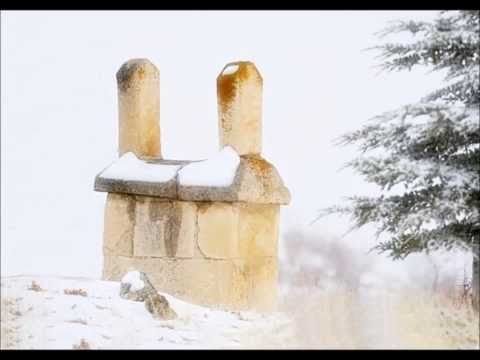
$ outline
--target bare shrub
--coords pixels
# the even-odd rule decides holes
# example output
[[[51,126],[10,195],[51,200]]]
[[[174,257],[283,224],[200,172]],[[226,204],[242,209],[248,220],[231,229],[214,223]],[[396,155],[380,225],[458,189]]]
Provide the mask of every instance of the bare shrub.
[[[30,286],[29,288],[28,286],[28,290],[39,292],[46,291],[45,289],[41,288],[41,287],[36,281],[32,281],[32,282]]]
[[[335,238],[330,239],[316,235],[309,234],[298,229],[294,229],[287,232],[282,239],[287,255],[287,259],[282,262],[280,269],[280,282],[284,285],[298,287],[308,287],[325,288],[326,285],[334,283],[355,290],[359,288],[363,276],[370,271],[374,264],[373,257],[363,254],[361,256],[339,239]]]
[[[91,349],[91,347],[89,343],[84,339],[82,338],[80,341],[80,343],[78,345],[76,344],[73,345],[73,349],[76,350],[84,350]]]
[[[87,325],[87,321],[82,319],[75,319],[73,320],[69,320],[65,322],[72,323],[76,323],[84,325]]]

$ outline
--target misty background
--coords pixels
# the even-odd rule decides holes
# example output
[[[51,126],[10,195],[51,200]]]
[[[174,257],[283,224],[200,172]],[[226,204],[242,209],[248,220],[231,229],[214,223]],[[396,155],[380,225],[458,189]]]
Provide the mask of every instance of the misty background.
[[[432,19],[436,13],[428,11],[258,11],[182,11],[12,12],[1,13],[1,201],[1,267],[2,275],[26,274],[55,274],[96,277],[101,275],[103,216],[106,194],[92,191],[95,176],[117,157],[117,94],[115,74],[124,61],[133,58],[149,58],[160,70],[161,143],[164,159],[204,159],[218,151],[216,78],[226,63],[239,60],[253,61],[264,78],[263,111],[263,156],[275,165],[292,195],[292,203],[281,210],[280,255],[286,265],[321,267],[320,253],[338,256],[348,251],[351,256],[343,261],[345,272],[361,270],[364,262],[371,273],[399,284],[432,278],[432,260],[416,254],[404,262],[393,262],[385,256],[366,253],[375,244],[374,228],[367,228],[344,235],[350,227],[348,220],[332,216],[311,224],[319,209],[342,201],[343,196],[377,193],[377,189],[347,169],[340,170],[345,162],[354,157],[356,149],[336,147],[333,142],[341,134],[358,128],[373,116],[417,100],[441,83],[442,73],[430,74],[424,69],[416,69],[408,73],[378,73],[376,51],[365,51],[380,42],[374,35],[394,19]],[[460,254],[438,260],[450,275],[470,269],[468,257]],[[297,245],[298,238],[310,246]]]

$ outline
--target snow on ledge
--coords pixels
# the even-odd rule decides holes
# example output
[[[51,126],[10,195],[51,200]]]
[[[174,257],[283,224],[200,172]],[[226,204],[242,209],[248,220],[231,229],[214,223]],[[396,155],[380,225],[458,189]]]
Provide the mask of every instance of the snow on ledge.
[[[183,167],[180,165],[172,165],[153,163],[149,163],[137,158],[132,152],[126,153],[100,174],[101,178],[108,179],[129,181],[156,182],[166,182],[174,180],[178,172],[178,181],[180,185],[187,186],[226,187],[230,186],[233,182],[240,162],[240,158],[236,151],[230,146],[226,146],[219,152],[209,159],[191,163]]]
[[[239,66],[235,64],[233,64],[228,66],[227,66],[222,73],[222,75],[229,75],[234,73],[238,70]]]
[[[226,146],[218,153],[209,159],[189,164],[182,168],[178,173],[179,184],[185,186],[199,186],[222,187],[228,187],[233,183],[240,160],[240,158],[236,151],[231,146]]]
[[[121,279],[121,283],[126,284],[130,284],[130,290],[133,291],[138,291],[144,288],[145,284],[143,280],[141,280],[140,273],[139,271],[131,271],[124,275],[125,276]]]
[[[175,177],[177,172],[180,167],[179,165],[171,165],[147,163],[137,158],[132,152],[128,152],[121,157],[116,161],[99,176],[103,178],[131,181],[158,182],[167,182],[171,180]]]

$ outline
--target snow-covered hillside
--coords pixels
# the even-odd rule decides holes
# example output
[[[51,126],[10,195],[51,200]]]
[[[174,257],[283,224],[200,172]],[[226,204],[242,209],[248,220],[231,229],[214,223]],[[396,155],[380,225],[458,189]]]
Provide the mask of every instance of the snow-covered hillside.
[[[172,307],[178,315],[178,319],[166,321],[155,320],[146,309],[144,303],[121,299],[119,293],[120,283],[82,278],[23,276],[14,277],[2,278],[1,284],[2,304],[2,332],[1,347],[21,349],[71,349],[82,344],[93,349],[170,349],[233,348],[254,347],[260,344],[268,346],[268,343],[262,340],[262,333],[269,334],[275,327],[278,343],[272,343],[271,347],[282,347],[282,340],[289,336],[286,324],[289,319],[278,314],[264,315],[248,312],[237,313],[214,310],[190,304],[168,295],[164,294]],[[86,296],[65,294],[65,290],[80,290],[86,291]],[[33,280],[40,288],[31,289]],[[285,329],[283,334],[278,333],[278,329]]]
[[[1,348],[24,349],[72,349],[76,348],[107,349],[283,349],[470,349],[479,349],[478,313],[461,303],[454,304],[440,295],[416,290],[382,291],[378,288],[353,291],[332,285],[323,288],[282,286],[277,313],[266,315],[249,312],[229,312],[209,309],[184,302],[164,293],[170,305],[178,315],[178,319],[166,321],[155,320],[147,310],[144,303],[121,299],[119,292],[121,283],[82,278],[35,276],[2,277],[1,284]],[[77,295],[64,294],[69,292]]]

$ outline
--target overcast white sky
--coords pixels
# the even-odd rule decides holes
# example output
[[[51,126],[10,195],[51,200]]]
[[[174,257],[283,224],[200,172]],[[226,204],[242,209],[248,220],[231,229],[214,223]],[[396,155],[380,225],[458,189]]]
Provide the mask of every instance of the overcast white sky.
[[[82,12],[1,12],[2,72],[2,273],[61,273],[75,275],[99,276],[102,262],[101,251],[105,194],[93,192],[93,177],[117,156],[117,100],[115,73],[123,62],[131,58],[147,57],[160,68],[162,149],[164,157],[179,159],[202,159],[218,151],[216,95],[216,77],[226,63],[237,60],[254,61],[264,78],[263,155],[278,168],[292,194],[292,203],[282,209],[282,233],[295,225],[319,234],[340,235],[349,227],[346,221],[334,218],[309,226],[318,209],[340,201],[342,196],[373,193],[375,189],[347,170],[338,172],[341,165],[355,155],[354,149],[335,148],[332,142],[340,134],[357,128],[373,115],[416,100],[439,83],[440,76],[420,70],[409,73],[377,74],[375,52],[363,50],[376,44],[374,33],[394,19],[433,18],[434,12],[365,11],[271,12],[126,12]],[[364,230],[345,238],[352,246],[368,247],[372,239],[372,231]]]

